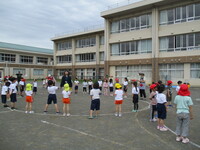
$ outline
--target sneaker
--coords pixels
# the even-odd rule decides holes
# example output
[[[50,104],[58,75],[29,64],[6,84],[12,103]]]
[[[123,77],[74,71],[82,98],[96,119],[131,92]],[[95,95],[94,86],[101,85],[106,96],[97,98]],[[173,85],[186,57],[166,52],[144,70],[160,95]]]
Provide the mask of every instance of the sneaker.
[[[9,107],[6,103],[4,106],[5,107]]]
[[[93,116],[89,116],[88,119],[94,119],[94,117]]]
[[[121,115],[123,114],[119,113],[119,117],[123,116]]]
[[[178,136],[176,138],[177,143],[178,141],[179,143],[182,139],[182,137]]]
[[[189,139],[187,138],[183,138],[182,140],[182,144],[183,143],[185,144],[189,142]]]
[[[61,114],[59,113],[61,112],[56,112],[57,115]]]
[[[66,116],[66,113],[63,113],[63,116]]]
[[[47,114],[47,111],[42,112],[45,114]]]
[[[153,122],[156,122],[158,120],[155,118],[153,118]]]
[[[67,113],[67,117],[68,117],[72,114],[69,113]]]
[[[26,115],[28,112],[29,111],[25,111]]]
[[[115,113],[116,118],[118,115],[118,113]]]
[[[11,107],[12,110],[16,110],[16,108],[15,107]]]
[[[160,131],[166,131],[169,130],[165,127],[160,127]]]
[[[151,122],[153,122],[153,119],[148,120]]]
[[[160,126],[157,126],[158,131],[160,128]]]
[[[31,114],[32,114],[35,112],[33,111],[28,112]]]

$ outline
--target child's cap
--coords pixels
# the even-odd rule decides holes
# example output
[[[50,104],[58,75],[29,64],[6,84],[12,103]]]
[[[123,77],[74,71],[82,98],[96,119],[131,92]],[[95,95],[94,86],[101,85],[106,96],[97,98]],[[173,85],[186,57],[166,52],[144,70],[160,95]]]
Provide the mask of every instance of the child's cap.
[[[167,85],[169,85],[173,83],[171,80],[168,80],[167,83]]]
[[[190,92],[188,88],[188,85],[184,84],[183,83],[180,87],[178,94],[178,95],[185,96],[190,96]]]
[[[69,91],[70,87],[69,89],[69,84],[67,83],[65,84],[64,85],[64,89],[65,91]]]
[[[155,89],[153,88],[157,87],[157,84],[152,84],[150,87],[150,89]]]
[[[115,88],[120,89],[122,86],[118,83],[116,83],[115,86]]]
[[[27,91],[31,91],[32,89],[32,84],[28,83],[27,85],[26,83],[26,89]]]

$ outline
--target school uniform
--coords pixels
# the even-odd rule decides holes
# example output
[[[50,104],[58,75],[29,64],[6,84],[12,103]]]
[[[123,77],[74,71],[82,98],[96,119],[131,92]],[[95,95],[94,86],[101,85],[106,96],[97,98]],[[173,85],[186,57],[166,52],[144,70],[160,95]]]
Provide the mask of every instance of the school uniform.
[[[16,96],[17,91],[16,87],[16,83],[12,83],[9,87],[10,93],[11,94],[10,97],[10,101],[13,103],[17,102],[17,94]]]
[[[25,91],[26,97],[26,102],[31,103],[33,102],[33,98],[32,97],[33,91],[32,90],[30,91]]]
[[[7,103],[7,96],[8,88],[5,84],[4,86],[3,84],[1,92],[2,103],[5,104]]]
[[[37,92],[37,82],[33,82],[33,92]]]
[[[124,92],[127,92],[128,85],[128,81],[124,81],[123,86],[124,84],[124,90],[123,88]]]
[[[123,102],[123,90],[119,89],[118,88],[115,92],[115,104],[122,104]]]
[[[166,119],[167,115],[165,103],[167,102],[166,97],[166,95],[162,93],[158,93],[156,96],[157,103],[157,107],[158,117],[160,119],[164,119],[162,120]]]
[[[100,89],[93,89],[90,91],[90,95],[92,96],[91,107],[90,105],[90,110],[94,110],[92,111],[96,110],[100,110],[100,93],[101,93]]]
[[[87,82],[84,82],[82,83],[83,87],[83,92],[87,92],[87,88],[88,84]]]
[[[49,86],[48,88],[47,86],[48,93],[49,93],[47,101],[47,104],[51,104],[53,100],[54,105],[55,104],[57,104],[56,90],[59,88],[56,86]]]
[[[71,103],[70,100],[70,95],[71,93],[72,92],[68,91],[63,90],[62,93],[63,97],[62,102],[65,104],[70,104]]]
[[[20,87],[20,92],[23,92],[24,91],[25,83],[24,81],[20,81],[19,83]]]
[[[139,95],[138,97],[139,92],[139,88],[137,87],[133,87],[132,90],[133,98],[134,110],[138,110],[139,104],[138,106],[139,99]]]

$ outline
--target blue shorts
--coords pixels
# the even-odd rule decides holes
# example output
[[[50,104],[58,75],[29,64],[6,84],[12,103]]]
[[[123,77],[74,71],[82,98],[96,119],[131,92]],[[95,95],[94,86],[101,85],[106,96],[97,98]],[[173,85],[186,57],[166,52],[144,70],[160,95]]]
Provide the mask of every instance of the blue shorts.
[[[1,95],[3,105],[4,104],[6,104],[7,100],[7,99],[6,95]]]
[[[17,98],[16,93],[12,93],[10,96],[10,101],[14,103],[17,102]]]
[[[57,99],[56,94],[49,94],[48,97],[47,104],[52,104],[52,100],[54,104],[57,104]]]
[[[33,87],[33,92],[37,92],[37,87]]]
[[[96,110],[100,110],[100,99],[95,99],[91,101],[91,105],[90,110],[94,110],[92,111]]]
[[[75,90],[78,90],[78,85],[75,85]]]
[[[165,104],[159,104],[158,102],[157,107],[158,118],[163,120],[166,119],[167,115],[166,108]]]

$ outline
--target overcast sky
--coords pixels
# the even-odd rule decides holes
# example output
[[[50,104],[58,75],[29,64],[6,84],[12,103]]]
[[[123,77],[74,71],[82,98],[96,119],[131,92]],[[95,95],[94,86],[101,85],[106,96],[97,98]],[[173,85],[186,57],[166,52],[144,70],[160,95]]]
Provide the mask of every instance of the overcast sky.
[[[100,13],[108,8],[108,6],[121,2],[121,0],[0,0],[0,42],[5,42],[12,43],[40,47],[53,49],[53,43],[49,40],[57,34],[63,33],[69,31],[103,23],[103,19],[100,17]]]

